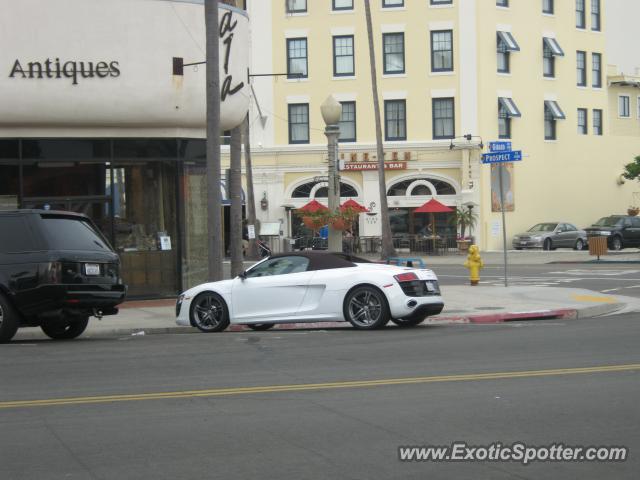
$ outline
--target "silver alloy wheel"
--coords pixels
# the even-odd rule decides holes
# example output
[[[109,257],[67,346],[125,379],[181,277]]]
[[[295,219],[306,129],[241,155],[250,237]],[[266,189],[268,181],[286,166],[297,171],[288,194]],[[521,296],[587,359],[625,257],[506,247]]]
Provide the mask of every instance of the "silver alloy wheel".
[[[348,307],[348,311],[351,321],[361,327],[369,327],[379,320],[382,314],[383,307],[381,298],[372,291],[367,289],[360,292],[353,296],[350,301]]]
[[[576,250],[578,250],[580,251],[584,249],[584,243],[582,239],[578,239],[576,243]]]
[[[193,309],[193,320],[198,328],[204,331],[214,331],[224,320],[225,312],[225,308],[220,299],[215,294],[206,294],[198,297]]]

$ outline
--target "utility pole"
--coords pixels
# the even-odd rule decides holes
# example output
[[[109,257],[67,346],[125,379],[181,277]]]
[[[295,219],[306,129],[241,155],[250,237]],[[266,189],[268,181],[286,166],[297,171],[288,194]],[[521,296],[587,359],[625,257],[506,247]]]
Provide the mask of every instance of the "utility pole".
[[[242,141],[242,125],[231,129],[230,155],[229,186],[229,195],[231,204],[230,209],[230,234],[229,239],[231,262],[231,277],[234,278],[244,270],[243,263],[242,240],[242,200],[241,169],[242,161],[241,157]]]
[[[249,117],[248,113],[244,123],[244,145],[245,165],[247,190],[246,207],[246,213],[248,224],[254,226],[255,232],[254,238],[249,238],[249,247],[245,257],[248,259],[255,260],[259,259],[257,243],[257,236],[259,232],[259,225],[256,224],[256,208],[253,183],[252,165],[250,141],[250,126]]]
[[[385,259],[395,255],[395,251],[393,246],[388,209],[383,146],[382,135],[380,109],[377,84],[377,77],[376,64],[370,4],[370,0],[364,0],[368,38],[370,62],[370,69],[372,85],[372,93],[374,104],[374,109],[378,166],[381,226],[382,234],[382,246],[381,257]]]
[[[205,0],[206,61],[206,96],[207,118],[206,135],[207,193],[207,216],[208,278],[211,281],[223,280],[223,238],[221,234],[222,228],[222,208],[220,190],[221,181],[220,124],[220,90],[219,67],[219,27],[218,0]]]

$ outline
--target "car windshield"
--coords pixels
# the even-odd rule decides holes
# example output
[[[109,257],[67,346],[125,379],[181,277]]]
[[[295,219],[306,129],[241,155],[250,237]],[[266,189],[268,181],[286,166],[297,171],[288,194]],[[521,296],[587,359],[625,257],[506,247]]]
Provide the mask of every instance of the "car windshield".
[[[532,227],[527,231],[532,232],[549,232],[554,231],[557,225],[557,223],[541,223]]]
[[[604,217],[598,220],[594,225],[596,226],[600,226],[611,227],[619,225],[623,220],[623,217],[611,216],[607,217]]]
[[[51,249],[66,250],[95,251],[112,251],[107,243],[94,229],[86,220],[65,217],[43,216],[43,223],[46,239]]]

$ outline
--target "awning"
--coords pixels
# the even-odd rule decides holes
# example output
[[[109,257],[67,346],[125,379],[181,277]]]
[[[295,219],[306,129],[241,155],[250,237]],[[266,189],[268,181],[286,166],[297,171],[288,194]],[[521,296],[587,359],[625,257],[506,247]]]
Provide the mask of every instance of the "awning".
[[[553,56],[564,56],[564,52],[560,46],[555,38],[545,37],[543,39],[544,43],[550,50]]]
[[[561,109],[556,101],[554,101],[548,100],[544,102],[546,107],[549,111],[555,120],[562,119],[566,119],[565,115]]]
[[[503,44],[505,49],[509,51],[520,51],[520,48],[512,34],[510,32],[498,31],[497,34],[499,39]]]
[[[499,97],[498,100],[499,104],[504,110],[509,117],[521,117],[521,113],[512,99],[507,97]]]

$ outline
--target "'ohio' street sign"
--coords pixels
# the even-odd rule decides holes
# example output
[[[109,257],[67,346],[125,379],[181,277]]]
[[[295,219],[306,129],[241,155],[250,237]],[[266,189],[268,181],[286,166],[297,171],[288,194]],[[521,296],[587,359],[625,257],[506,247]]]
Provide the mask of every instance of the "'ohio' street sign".
[[[511,151],[496,153],[488,153],[482,155],[482,164],[502,163],[507,162],[522,161],[522,151],[518,150],[516,151]]]
[[[489,149],[491,153],[505,152],[512,151],[512,142],[508,141],[497,141],[493,142],[489,142]]]

